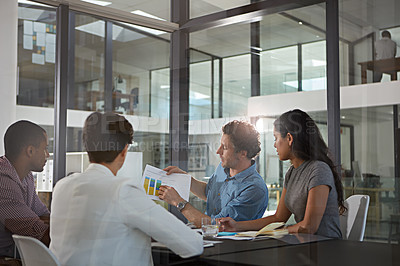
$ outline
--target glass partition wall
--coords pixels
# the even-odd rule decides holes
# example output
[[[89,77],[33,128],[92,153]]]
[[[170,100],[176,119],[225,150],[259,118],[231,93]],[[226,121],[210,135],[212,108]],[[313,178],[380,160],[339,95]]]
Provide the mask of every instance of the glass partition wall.
[[[74,82],[71,87],[74,97],[69,99],[67,146],[67,165],[70,158],[83,156],[82,166],[75,169],[67,169],[67,173],[74,171],[82,171],[88,164],[83,162],[87,160],[81,140],[83,121],[93,111],[106,112],[106,100],[111,101],[111,111],[126,116],[134,127],[134,141],[130,148],[126,166],[135,173],[131,175],[139,180],[143,167],[148,164],[163,168],[168,165],[169,160],[168,151],[168,115],[169,110],[168,99],[169,87],[165,87],[168,83],[169,45],[169,34],[164,32],[128,24],[107,21],[82,13],[71,12],[70,18],[76,22],[71,36],[74,36],[74,64],[75,68]],[[106,89],[105,78],[108,74],[111,79],[111,99],[106,98]],[[111,49],[106,49],[107,38],[111,38]],[[111,71],[106,71],[106,64],[111,64]],[[111,29],[107,30],[107,23],[112,23]],[[164,73],[157,69],[165,69]],[[165,79],[162,73],[167,74]],[[111,58],[108,62],[106,57]]]
[[[357,0],[339,0],[339,54],[340,104],[335,104],[334,109],[340,109],[338,136],[340,141],[330,139],[329,114],[327,103],[332,81],[328,74],[329,57],[326,52],[329,44],[328,32],[333,29],[326,26],[326,18],[329,11],[325,1],[316,1],[312,4],[282,7],[278,2],[274,12],[266,12],[252,16],[241,16],[239,8],[257,1],[232,1],[228,4],[223,1],[189,1],[190,25],[177,25],[189,32],[189,45],[187,52],[189,59],[189,73],[185,80],[189,83],[188,114],[184,118],[189,130],[188,139],[179,144],[187,151],[187,170],[195,177],[206,181],[220,162],[216,151],[219,146],[222,125],[233,119],[244,119],[252,122],[260,132],[262,152],[257,160],[258,169],[270,190],[268,213],[274,212],[279,199],[285,172],[291,163],[279,161],[273,146],[272,123],[281,113],[294,108],[304,109],[317,121],[324,139],[340,149],[340,161],[346,198],[355,193],[368,194],[371,198],[365,240],[387,241],[394,217],[399,214],[399,164],[394,160],[398,157],[398,102],[395,90],[399,86],[391,72],[384,71],[380,82],[372,84],[374,73],[381,69],[367,66],[376,62],[376,43],[384,30],[389,30],[395,43],[400,44],[399,17],[395,14],[399,4],[393,0],[387,0],[384,5]],[[66,173],[83,170],[88,163],[83,152],[81,139],[83,120],[93,111],[111,110],[126,116],[135,127],[134,143],[130,148],[136,178],[140,178],[141,171],[146,163],[162,168],[170,164],[170,134],[178,134],[170,122],[178,116],[170,113],[170,106],[178,104],[179,98],[171,98],[170,55],[171,45],[170,34],[161,30],[110,20],[83,12],[70,11],[70,48],[68,56],[73,75],[70,74],[66,132],[67,144]],[[19,14],[18,54],[19,76],[18,108],[28,105],[54,110],[55,62],[52,58],[52,34],[64,34],[55,30],[56,14],[54,9],[42,7],[29,8],[20,3]],[[109,6],[139,15],[169,21],[171,9],[169,5],[177,5],[180,1],[163,1],[159,3],[134,1],[129,3],[119,0]],[[252,111],[253,100],[262,97],[263,105],[257,112]],[[204,203],[192,197],[191,201],[198,209],[204,209]],[[238,20],[229,23],[221,22],[224,17],[234,16]],[[42,23],[48,39],[42,47]],[[42,123],[49,131],[53,130],[53,123]]]
[[[266,118],[248,117],[248,100],[251,96],[268,95],[283,95],[275,98],[277,104],[286,102],[284,94],[301,91],[326,90],[326,69],[324,21],[313,17],[314,10],[321,11],[317,14],[324,18],[325,3],[293,10],[290,15],[285,13],[268,15],[258,18],[256,22],[249,21],[237,24],[193,32],[190,36],[190,47],[213,56],[221,58],[221,99],[222,116],[210,120],[206,117],[210,114],[208,109],[197,109],[192,114],[192,109],[189,110],[189,146],[188,171],[195,177],[206,181],[220,163],[220,159],[216,152],[219,146],[222,125],[234,119],[247,120],[254,123],[261,134],[261,153],[257,159],[258,169],[270,190],[269,206],[266,214],[273,213],[276,209],[282,189],[284,175],[290,164],[289,162],[279,162],[274,146],[274,140],[272,132],[272,123],[279,114],[271,105],[269,111],[276,114],[272,117]],[[198,87],[192,83],[198,80],[208,82],[209,68],[206,73],[194,71],[196,64],[192,63],[190,77],[190,94],[192,102]],[[296,14],[311,14],[309,18],[319,21],[320,31],[316,32],[314,28],[307,25],[299,24],[299,20],[294,18]],[[312,114],[315,120],[327,123],[326,108]],[[254,80],[259,82],[258,95],[254,94],[255,87]],[[256,38],[259,45],[254,47],[250,37]],[[326,94],[322,93],[320,100],[326,100]],[[194,204],[200,205],[194,197]],[[327,141],[327,130],[325,130],[325,138]],[[206,128],[202,125],[210,123]],[[212,88],[208,84],[208,91]],[[219,79],[218,74],[214,79]]]
[[[370,196],[370,206],[368,212],[366,232],[365,236],[367,240],[386,240],[391,238],[395,228],[396,219],[400,211],[399,206],[398,187],[396,191],[396,184],[399,177],[398,172],[399,165],[395,160],[398,156],[398,151],[396,147],[396,131],[398,127],[398,117],[397,112],[398,98],[393,99],[395,91],[399,87],[395,70],[394,58],[400,54],[381,44],[382,32],[386,30],[391,33],[391,40],[395,42],[395,50],[399,50],[400,37],[398,29],[400,22],[397,13],[399,6],[398,1],[385,1],[384,6],[379,3],[368,3],[364,1],[339,1],[339,32],[342,42],[346,44],[340,51],[341,64],[346,71],[341,72],[342,95],[353,94],[351,101],[341,99],[341,124],[349,125],[353,131],[349,147],[353,151],[351,158],[345,162],[342,157],[342,172],[345,196],[348,197],[353,194],[365,194]],[[374,81],[374,76],[382,72],[382,78]],[[346,147],[346,143],[342,143],[342,149]],[[383,56],[381,48],[385,51]],[[346,133],[341,131],[342,136]],[[378,100],[381,95],[382,99]]]

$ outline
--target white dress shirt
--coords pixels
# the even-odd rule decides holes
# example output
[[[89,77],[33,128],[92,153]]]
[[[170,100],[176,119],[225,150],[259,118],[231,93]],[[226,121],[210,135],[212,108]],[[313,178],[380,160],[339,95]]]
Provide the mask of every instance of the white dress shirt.
[[[378,40],[375,42],[376,58],[378,60],[383,59],[394,58],[396,55],[397,46],[395,42],[389,38],[387,37],[383,37],[382,39]]]
[[[50,233],[51,240],[50,249],[60,261],[62,265],[91,265],[95,266],[106,265],[152,265],[151,242],[151,237],[169,248],[182,257],[188,257],[201,254],[203,250],[202,236],[192,230],[170,213],[160,206],[154,203],[133,180],[114,176],[108,168],[99,164],[90,164],[84,173],[71,175],[60,180],[55,187],[51,206]]]

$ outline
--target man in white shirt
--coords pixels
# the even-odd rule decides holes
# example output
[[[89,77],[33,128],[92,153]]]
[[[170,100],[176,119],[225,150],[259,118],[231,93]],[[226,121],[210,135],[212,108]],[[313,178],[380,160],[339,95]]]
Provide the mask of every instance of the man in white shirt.
[[[74,174],[64,178],[57,183],[53,192],[50,235],[51,239],[50,248],[63,265],[152,265],[151,246],[151,237],[163,244],[182,257],[188,257],[201,254],[203,250],[202,236],[192,230],[170,213],[149,199],[139,184],[130,179],[115,176],[123,165],[129,145],[132,141],[133,131],[132,125],[122,116],[110,113],[103,114],[95,112],[86,119],[83,131],[83,141],[91,163],[84,173]]]
[[[390,32],[385,30],[381,34],[382,38],[381,39],[376,41],[375,44],[375,56],[376,60],[395,58],[396,54],[397,47],[396,42],[392,41]],[[379,71],[374,70],[373,82],[380,82],[382,78],[382,72],[377,72]],[[396,72],[393,74],[397,74]]]

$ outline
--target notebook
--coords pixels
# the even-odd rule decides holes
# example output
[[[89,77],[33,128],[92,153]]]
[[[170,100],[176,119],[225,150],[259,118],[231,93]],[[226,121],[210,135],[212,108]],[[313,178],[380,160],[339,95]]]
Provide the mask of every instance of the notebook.
[[[277,223],[273,223],[269,224],[258,231],[252,231],[240,232],[236,234],[236,236],[240,236],[255,237],[261,235],[268,235],[272,236],[283,235],[288,234],[288,230],[284,228],[280,229],[276,229],[281,227],[286,223],[282,222],[275,222]]]

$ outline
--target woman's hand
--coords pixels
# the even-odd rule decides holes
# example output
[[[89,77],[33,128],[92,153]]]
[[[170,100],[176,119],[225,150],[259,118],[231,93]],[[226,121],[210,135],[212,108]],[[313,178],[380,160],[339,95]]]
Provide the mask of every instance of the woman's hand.
[[[237,231],[237,222],[231,218],[229,217],[219,218],[219,225],[220,231],[234,232]]]

